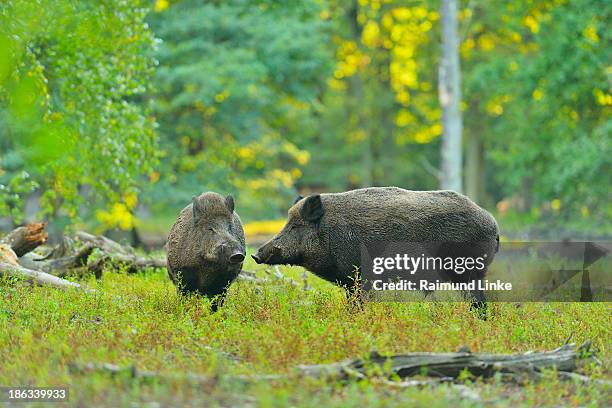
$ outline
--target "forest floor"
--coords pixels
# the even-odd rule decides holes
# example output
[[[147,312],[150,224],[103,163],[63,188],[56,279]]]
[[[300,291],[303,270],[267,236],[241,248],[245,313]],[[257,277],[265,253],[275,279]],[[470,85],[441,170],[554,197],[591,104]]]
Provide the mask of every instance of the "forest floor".
[[[491,303],[489,319],[483,321],[472,312],[466,302],[367,303],[361,307],[347,299],[341,290],[308,273],[307,278],[309,289],[305,291],[302,268],[279,268],[285,278],[276,278],[248,260],[243,268],[269,280],[261,285],[241,280],[232,285],[223,308],[211,315],[208,300],[200,297],[180,297],[162,269],[133,275],[108,271],[98,282],[93,277],[83,282],[96,291],[91,293],[28,286],[13,282],[0,283],[0,386],[69,387],[69,401],[44,406],[312,406],[330,407],[425,406],[429,408],[452,406],[611,406],[611,308],[609,303]],[[466,345],[473,352],[517,353],[556,349],[570,337],[572,342],[591,340],[602,365],[584,367],[581,372],[593,380],[588,383],[560,379],[553,370],[542,378],[517,385],[463,376],[463,385],[446,384],[403,388],[369,379],[341,383],[290,376],[296,365],[328,363],[367,355],[374,348],[381,354],[420,351],[455,351]],[[107,363],[160,373],[158,378],[134,378],[131,368],[118,375],[76,371],[70,368],[91,363]],[[261,377],[255,381],[240,381],[244,376],[287,375],[286,380]],[[209,377],[209,382],[194,381],[187,373]]]

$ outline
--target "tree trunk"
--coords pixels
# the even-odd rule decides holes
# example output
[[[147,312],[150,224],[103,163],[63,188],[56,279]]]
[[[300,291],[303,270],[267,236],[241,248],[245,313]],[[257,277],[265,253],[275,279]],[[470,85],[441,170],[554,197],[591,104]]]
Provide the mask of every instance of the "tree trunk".
[[[480,135],[475,132],[469,133],[468,141],[468,145],[466,157],[466,172],[465,176],[466,192],[467,196],[471,198],[475,202],[479,204],[483,203],[484,165],[483,150]]]
[[[439,98],[443,113],[443,133],[441,155],[441,188],[462,192],[462,121],[460,107],[461,96],[460,85],[460,71],[458,47],[457,20],[457,0],[441,0],[442,49],[439,70]]]
[[[350,115],[356,119],[351,121],[350,131],[358,130],[364,132],[362,158],[363,178],[361,184],[364,188],[372,185],[373,181],[373,169],[374,163],[373,159],[372,136],[366,128],[362,111],[364,95],[363,88],[363,79],[358,67],[350,81],[351,94],[349,100]],[[362,27],[358,20],[359,12],[359,1],[353,0],[352,5],[348,12],[348,16],[351,27],[353,41],[360,47],[362,32]]]

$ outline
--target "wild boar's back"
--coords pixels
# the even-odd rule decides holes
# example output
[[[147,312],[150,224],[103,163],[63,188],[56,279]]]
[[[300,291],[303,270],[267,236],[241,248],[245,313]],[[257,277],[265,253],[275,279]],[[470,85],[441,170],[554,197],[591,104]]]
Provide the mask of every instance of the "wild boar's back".
[[[325,211],[321,224],[322,229],[332,228],[341,231],[348,231],[363,243],[387,241],[431,242],[468,242],[497,240],[498,228],[495,219],[486,211],[461,194],[450,191],[412,191],[394,187],[380,187],[355,190],[342,193],[322,194],[321,198]]]
[[[191,266],[197,268],[199,261],[196,255],[195,246],[197,242],[193,237],[194,233],[193,229],[192,210],[192,204],[188,204],[179,214],[176,222],[172,227],[168,237],[166,246],[169,269],[173,266],[187,267]]]

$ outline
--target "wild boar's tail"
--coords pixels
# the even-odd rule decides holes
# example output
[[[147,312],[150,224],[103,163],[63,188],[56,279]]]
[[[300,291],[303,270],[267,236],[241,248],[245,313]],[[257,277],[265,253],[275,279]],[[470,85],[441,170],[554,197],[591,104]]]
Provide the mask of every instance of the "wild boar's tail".
[[[500,238],[498,233],[496,236],[496,244],[495,253],[498,253],[499,252],[500,244]]]

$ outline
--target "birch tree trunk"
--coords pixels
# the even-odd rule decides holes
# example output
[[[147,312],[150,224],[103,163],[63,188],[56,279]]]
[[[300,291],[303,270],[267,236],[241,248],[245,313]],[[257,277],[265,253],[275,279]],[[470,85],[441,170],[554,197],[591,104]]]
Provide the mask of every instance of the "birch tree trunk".
[[[458,49],[459,44],[457,22],[457,0],[441,0],[442,49],[439,70],[439,98],[443,113],[442,119],[443,125],[443,134],[441,154],[441,188],[462,192],[462,121],[460,107],[461,96],[460,85],[460,69]]]
[[[473,130],[467,137],[466,165],[465,168],[465,194],[477,204],[483,204],[484,194],[484,162],[482,142],[479,133]]]
[[[366,126],[366,121],[362,109],[364,99],[363,80],[362,75],[357,68],[357,72],[352,76],[350,81],[351,85],[350,110],[349,115],[354,115],[354,129],[364,132],[363,148],[362,155],[363,177],[361,183],[361,187],[369,187],[373,185],[374,162],[373,157],[372,138],[373,136]],[[358,20],[359,10],[359,1],[353,0],[352,5],[348,12],[349,17],[351,24],[351,28],[353,39],[359,48],[360,46],[363,27]]]

